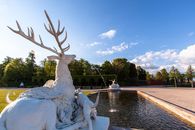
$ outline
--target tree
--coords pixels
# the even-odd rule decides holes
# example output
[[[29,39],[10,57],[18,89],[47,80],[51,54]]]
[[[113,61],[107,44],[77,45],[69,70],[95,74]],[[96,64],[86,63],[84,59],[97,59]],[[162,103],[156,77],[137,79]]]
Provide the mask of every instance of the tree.
[[[8,83],[10,83],[7,85],[11,86],[20,85],[18,84],[24,80],[24,73],[25,73],[24,71],[25,65],[21,58],[17,58],[12,60],[11,61],[11,62],[7,64],[4,71],[4,75],[3,79]]]
[[[180,75],[180,72],[177,70],[179,69],[177,69],[173,66],[172,65],[170,72],[169,71],[169,76],[171,80],[174,80],[175,87],[177,87],[177,81]]]
[[[137,72],[139,81],[140,80],[146,80],[146,72],[141,66],[137,66]]]
[[[69,65],[69,68],[72,75],[83,75],[84,72],[82,63],[77,60],[72,61]]]
[[[189,65],[186,72],[186,77],[189,83],[190,82],[191,83],[191,87],[193,87],[193,70],[191,65]]]
[[[113,74],[114,72],[113,73],[113,68],[112,64],[108,61],[106,61],[101,65],[102,71],[102,73],[105,74]]]
[[[176,81],[179,83],[181,83],[182,76],[181,75],[181,74],[177,68],[175,70]]]
[[[163,81],[163,77],[160,71],[157,71],[155,77],[156,80]]]
[[[113,68],[114,72],[117,76],[118,77],[118,81],[123,84],[127,83],[128,82],[130,78],[129,77],[130,69],[129,69],[130,67],[129,62],[128,64],[127,59],[123,58],[116,58],[118,59],[114,59],[112,63]]]
[[[129,77],[134,80],[137,80],[137,74],[136,65],[133,63],[129,63]]]
[[[24,76],[25,74],[25,82],[29,84],[32,84],[32,79],[34,71],[35,63],[35,56],[34,51],[31,51],[25,61],[25,68],[24,72],[25,70]]]
[[[152,80],[152,75],[148,72],[146,72],[146,80],[148,81]]]
[[[3,67],[3,66],[4,65],[0,64],[0,80],[1,80],[3,76],[3,70],[4,72]]]
[[[168,81],[169,83],[169,75],[166,69],[164,68],[160,70],[161,74],[162,74],[162,78],[163,82],[167,83]]]
[[[186,78],[185,74],[180,74],[179,77],[180,82],[182,85],[185,80],[185,76]]]
[[[41,86],[42,85],[48,80],[46,76],[47,75],[44,69],[44,67],[39,66],[35,65],[34,69],[34,73],[32,79],[33,84],[36,85],[40,85]]]
[[[2,64],[0,64],[0,80],[3,80],[4,72],[6,65],[12,61],[14,59],[10,57],[6,57],[5,59],[4,57],[4,60]]]
[[[83,70],[83,75],[90,75],[92,72],[91,64],[86,60],[82,59],[80,59],[79,62],[81,63]]]
[[[104,73],[102,67],[100,65],[92,64],[91,65],[91,75],[99,75],[106,74],[108,73]]]
[[[48,80],[51,79],[55,79],[55,73],[56,65],[56,61],[45,60],[44,65],[44,69],[46,76],[46,77]]]

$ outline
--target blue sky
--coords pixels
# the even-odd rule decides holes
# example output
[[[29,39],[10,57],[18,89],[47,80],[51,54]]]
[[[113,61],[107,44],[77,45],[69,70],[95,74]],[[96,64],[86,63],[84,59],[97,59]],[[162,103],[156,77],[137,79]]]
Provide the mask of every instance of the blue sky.
[[[67,43],[70,43],[71,47],[67,54],[76,54],[78,59],[83,58],[94,64],[100,64],[107,60],[111,61],[115,58],[123,57],[143,67],[153,73],[160,69],[165,68],[169,69],[172,65],[178,68],[182,71],[185,71],[186,67],[190,64],[195,68],[195,1],[191,0],[110,0],[60,0],[56,1],[52,0],[0,0],[0,62],[7,56],[14,57],[26,57],[31,50],[35,51],[37,64],[38,63],[52,53],[39,47],[19,36],[11,32],[6,26],[16,27],[15,22],[16,18],[18,20],[25,31],[27,26],[32,26],[36,34],[41,34],[43,40],[45,44],[51,47],[55,45],[55,42],[49,34],[48,35],[44,28],[43,23],[47,23],[44,13],[45,8],[56,25],[58,20],[61,19],[61,24],[65,26],[68,33],[68,38]]]

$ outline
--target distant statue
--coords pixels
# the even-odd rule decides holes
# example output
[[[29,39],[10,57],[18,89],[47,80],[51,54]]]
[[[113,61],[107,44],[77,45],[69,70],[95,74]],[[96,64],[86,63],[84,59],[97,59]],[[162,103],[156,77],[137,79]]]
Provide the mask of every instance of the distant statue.
[[[61,47],[67,38],[67,33],[65,30],[65,36],[61,41],[59,37],[63,34],[65,28],[60,29],[60,20],[56,30],[51,20],[46,11],[45,10],[45,14],[49,23],[48,26],[44,25],[46,30],[53,36],[57,43],[57,45],[60,51],[58,51],[55,47],[53,48],[49,47],[44,44],[40,35],[39,36],[39,42],[35,40],[35,36],[34,32],[32,28],[28,28],[28,34],[25,34],[22,30],[18,22],[16,21],[19,30],[15,30],[8,26],[8,28],[35,44],[54,53],[56,55],[48,56],[48,60],[58,60],[55,74],[55,80],[50,80],[45,83],[42,87],[35,88],[28,90],[20,95],[17,99],[8,105],[2,112],[0,116],[0,130],[62,130],[76,130],[80,128],[88,127],[89,130],[93,130],[92,119],[96,120],[95,116],[96,107],[98,103],[99,97],[98,95],[95,105],[89,100],[87,96],[84,95],[80,92],[75,94],[75,89],[71,75],[68,66],[69,63],[75,59],[75,55],[68,55],[63,53],[70,49],[69,43],[66,47]],[[109,122],[109,119],[105,120],[105,121]]]
[[[19,86],[21,88],[25,87],[24,86],[24,83],[22,81]]]
[[[118,83],[117,84],[115,80],[116,79],[112,80],[112,84],[110,86],[109,84],[109,89],[119,89],[120,87]]]

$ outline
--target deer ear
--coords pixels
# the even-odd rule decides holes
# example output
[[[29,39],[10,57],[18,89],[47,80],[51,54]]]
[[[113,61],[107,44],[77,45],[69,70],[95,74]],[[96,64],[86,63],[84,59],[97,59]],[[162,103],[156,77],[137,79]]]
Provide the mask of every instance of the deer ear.
[[[72,59],[70,60],[74,60],[76,57],[76,55],[70,55],[68,56]]]
[[[48,60],[54,60],[58,59],[59,61],[59,57],[57,56],[51,55],[53,56],[48,56],[48,58],[47,56]]]
[[[73,55],[73,59],[77,58],[76,57],[76,55]]]

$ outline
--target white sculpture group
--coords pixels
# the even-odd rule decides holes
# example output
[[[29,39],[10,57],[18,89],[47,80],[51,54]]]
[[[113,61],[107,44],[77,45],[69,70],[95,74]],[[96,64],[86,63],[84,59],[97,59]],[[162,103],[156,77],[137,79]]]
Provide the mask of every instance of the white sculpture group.
[[[120,88],[119,84],[115,82],[117,81],[113,80],[112,79],[112,83],[113,84],[109,85],[109,89],[112,90],[119,90]]]
[[[67,47],[63,48],[62,45],[67,39],[67,33],[65,30],[65,38],[62,40],[58,39],[64,31],[64,27],[60,30],[60,21],[58,21],[58,26],[57,31],[54,27],[49,16],[45,10],[45,14],[49,23],[47,28],[46,24],[45,29],[54,37],[60,50],[60,53],[55,47],[51,48],[44,45],[41,36],[39,35],[40,42],[36,42],[34,32],[32,28],[28,28],[28,34],[25,34],[22,30],[18,22],[16,21],[18,29],[19,30],[15,30],[9,27],[8,28],[37,45],[50,51],[56,54],[55,56],[48,56],[48,60],[58,60],[56,68],[55,80],[48,82],[42,87],[34,88],[27,91],[23,93],[14,101],[9,104],[1,113],[0,118],[0,130],[75,130],[89,126],[88,127],[89,130],[93,130],[92,119],[96,120],[96,107],[98,103],[99,97],[99,92],[95,104],[88,99],[80,90],[75,90],[70,72],[68,68],[68,64],[75,58],[75,55],[66,55],[63,53],[70,48],[69,43]],[[109,122],[108,118],[106,121]]]

